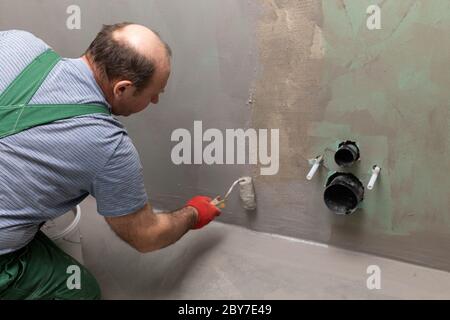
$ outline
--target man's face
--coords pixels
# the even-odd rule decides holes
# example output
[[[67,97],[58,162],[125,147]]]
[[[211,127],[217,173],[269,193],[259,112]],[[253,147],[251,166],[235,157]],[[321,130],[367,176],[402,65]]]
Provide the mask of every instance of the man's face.
[[[160,68],[154,75],[150,84],[139,92],[138,93],[130,81],[119,81],[114,84],[113,91],[114,98],[112,104],[112,111],[114,115],[128,116],[141,111],[151,104],[157,104],[159,101],[159,96],[163,93],[168,81],[170,74],[170,66],[164,68]]]

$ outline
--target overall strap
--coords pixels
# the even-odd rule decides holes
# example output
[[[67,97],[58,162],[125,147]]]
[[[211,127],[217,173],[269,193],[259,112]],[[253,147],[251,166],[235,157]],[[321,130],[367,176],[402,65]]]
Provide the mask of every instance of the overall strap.
[[[102,114],[109,115],[111,114],[108,108],[103,105],[97,104],[56,104],[54,105],[24,105],[0,106],[0,139],[20,132],[30,128],[60,120],[86,115],[95,114]]]
[[[0,96],[0,106],[19,105],[24,105],[28,104],[45,79],[56,64],[60,61],[61,57],[52,50],[49,49],[36,58],[27,66],[3,92]]]
[[[0,138],[12,135],[33,127],[53,122],[59,120],[90,114],[111,114],[108,108],[101,104],[38,104],[28,105],[30,101],[48,75],[61,58],[61,57],[50,49],[39,56],[25,68],[0,96]]]

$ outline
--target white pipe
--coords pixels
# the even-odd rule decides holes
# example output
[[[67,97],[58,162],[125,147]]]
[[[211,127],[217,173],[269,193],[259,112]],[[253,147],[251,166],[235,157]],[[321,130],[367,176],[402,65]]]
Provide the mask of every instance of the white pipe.
[[[372,170],[372,175],[367,186],[368,190],[372,190],[381,170],[381,168],[376,165],[375,165]]]
[[[323,156],[319,156],[313,160],[313,165],[309,172],[307,176],[307,180],[311,180],[316,173],[319,168],[323,158]]]

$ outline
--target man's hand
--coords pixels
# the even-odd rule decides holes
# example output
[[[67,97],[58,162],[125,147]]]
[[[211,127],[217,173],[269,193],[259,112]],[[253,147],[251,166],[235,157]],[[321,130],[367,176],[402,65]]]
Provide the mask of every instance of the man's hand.
[[[196,196],[187,202],[186,206],[195,208],[198,214],[197,221],[196,225],[191,229],[199,229],[203,227],[213,220],[213,219],[221,214],[221,212],[215,205],[211,204],[212,199],[208,197],[204,196]]]

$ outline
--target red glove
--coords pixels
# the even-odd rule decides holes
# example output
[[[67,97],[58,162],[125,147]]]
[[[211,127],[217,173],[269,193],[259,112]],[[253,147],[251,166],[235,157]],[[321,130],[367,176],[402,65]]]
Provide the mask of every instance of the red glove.
[[[192,229],[199,229],[203,227],[213,220],[217,216],[221,215],[221,211],[214,205],[210,203],[212,200],[211,198],[204,196],[196,196],[187,202],[186,206],[190,206],[195,208],[198,213],[198,217],[197,224]]]

